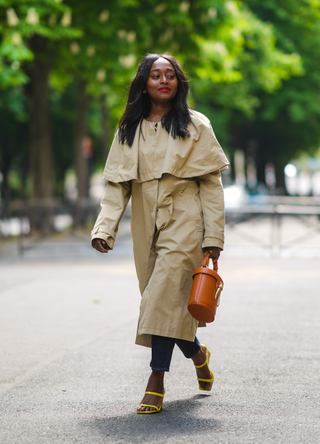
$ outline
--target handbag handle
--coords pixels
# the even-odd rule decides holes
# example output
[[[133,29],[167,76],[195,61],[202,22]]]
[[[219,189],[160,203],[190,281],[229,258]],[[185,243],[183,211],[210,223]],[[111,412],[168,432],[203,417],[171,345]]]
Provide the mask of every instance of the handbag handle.
[[[208,267],[208,265],[210,257],[210,250],[205,253],[202,265],[202,267]],[[213,263],[214,269],[214,271],[218,272],[218,263],[217,261]]]
[[[219,275],[217,275],[219,279],[218,281],[217,279],[217,290],[215,296],[215,298],[217,302],[217,308],[220,304],[220,296],[224,286],[223,282]],[[204,261],[203,259],[202,267],[203,267],[207,268],[208,266],[210,255],[210,251],[207,251],[204,256]],[[216,272],[218,272],[218,261],[217,261],[213,263],[215,273]]]

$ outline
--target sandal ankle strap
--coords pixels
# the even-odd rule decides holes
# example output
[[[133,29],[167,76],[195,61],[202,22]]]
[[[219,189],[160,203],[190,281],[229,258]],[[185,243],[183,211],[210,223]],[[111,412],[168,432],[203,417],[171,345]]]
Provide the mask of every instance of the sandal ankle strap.
[[[163,398],[164,396],[164,394],[156,393],[157,392],[146,391],[145,394],[149,394],[158,396]]]
[[[200,368],[206,365],[207,363],[207,356],[206,359],[204,363],[198,366],[195,365],[195,368]]]

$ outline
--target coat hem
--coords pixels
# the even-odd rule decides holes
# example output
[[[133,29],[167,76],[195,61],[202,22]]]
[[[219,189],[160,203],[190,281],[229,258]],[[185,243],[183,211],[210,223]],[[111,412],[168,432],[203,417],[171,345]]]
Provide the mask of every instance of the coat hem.
[[[160,330],[158,329],[146,328],[140,329],[140,330],[137,334],[135,344],[147,347],[151,347],[151,336],[154,335],[165,337],[168,337],[176,339],[180,339],[193,342],[196,335],[197,327],[195,327],[194,332],[195,333],[183,334],[177,334],[173,332],[169,331]]]

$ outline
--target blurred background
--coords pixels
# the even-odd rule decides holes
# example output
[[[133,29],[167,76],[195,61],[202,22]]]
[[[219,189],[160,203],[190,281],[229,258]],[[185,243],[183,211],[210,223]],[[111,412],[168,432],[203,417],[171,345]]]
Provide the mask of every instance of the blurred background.
[[[228,225],[233,228],[244,222],[259,218],[270,222],[268,246],[273,248],[281,243],[277,229],[286,220],[295,221],[295,233],[305,238],[310,235],[304,229],[311,224],[313,235],[319,232],[320,172],[320,0],[203,0],[179,1],[133,0],[104,1],[62,0],[0,0],[0,235],[2,240],[79,229],[88,231],[94,222],[105,185],[101,175],[116,126],[125,106],[129,83],[136,71],[138,63],[147,52],[169,52],[179,60],[190,81],[190,106],[207,115],[231,163],[231,168],[223,175]],[[297,231],[297,218],[303,220]]]

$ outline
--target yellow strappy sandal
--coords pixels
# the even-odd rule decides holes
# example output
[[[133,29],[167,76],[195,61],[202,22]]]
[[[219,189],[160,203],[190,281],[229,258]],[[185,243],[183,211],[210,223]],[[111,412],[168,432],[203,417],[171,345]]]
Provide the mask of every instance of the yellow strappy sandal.
[[[209,369],[211,375],[211,379],[207,379],[197,378],[198,381],[205,382],[210,382],[211,384],[209,389],[205,389],[201,387],[200,382],[199,383],[199,390],[206,391],[211,391],[214,379],[214,375],[210,368]],[[208,346],[204,343],[202,343],[200,344],[205,346],[207,351],[206,358],[205,362],[202,364],[198,366],[195,365],[195,368],[201,368],[207,364],[209,365],[209,362],[211,354],[207,347]]]
[[[162,408],[163,400],[161,400],[161,403],[159,407],[152,405],[142,404],[144,403],[139,404],[138,408],[142,406],[155,408],[153,409],[155,410],[144,411],[146,410],[138,410],[137,408],[137,413],[140,414],[145,414],[156,413],[160,412]],[[154,392],[146,391],[145,394],[149,394],[158,396],[162,398],[164,397],[164,394]]]

